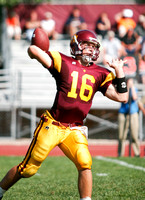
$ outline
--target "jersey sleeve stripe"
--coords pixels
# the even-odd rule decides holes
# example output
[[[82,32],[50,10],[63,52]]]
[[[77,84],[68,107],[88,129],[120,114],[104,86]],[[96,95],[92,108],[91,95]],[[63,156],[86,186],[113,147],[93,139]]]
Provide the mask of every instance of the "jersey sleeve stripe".
[[[54,67],[59,73],[61,70],[62,59],[60,53],[56,51],[52,51],[49,53],[51,53],[54,63]]]
[[[113,72],[110,72],[107,76],[105,80],[101,85],[101,88],[104,84],[105,86],[105,83],[113,80],[114,78],[115,80],[115,74],[114,76]]]

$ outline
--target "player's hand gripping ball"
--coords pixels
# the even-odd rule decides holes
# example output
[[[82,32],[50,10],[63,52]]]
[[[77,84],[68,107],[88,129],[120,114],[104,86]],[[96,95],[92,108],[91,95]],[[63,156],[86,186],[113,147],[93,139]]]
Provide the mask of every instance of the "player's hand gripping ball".
[[[31,45],[34,45],[38,47],[44,51],[47,52],[49,49],[49,40],[48,36],[44,30],[40,28],[36,28],[33,33],[31,41]]]

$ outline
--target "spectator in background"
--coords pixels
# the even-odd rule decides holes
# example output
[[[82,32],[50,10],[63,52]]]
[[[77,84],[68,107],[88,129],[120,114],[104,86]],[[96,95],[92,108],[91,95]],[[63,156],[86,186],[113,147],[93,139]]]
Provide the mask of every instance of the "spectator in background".
[[[138,37],[139,35],[142,43],[142,41],[145,36],[145,15],[142,14],[140,15],[139,16],[138,22],[136,26],[135,31],[138,35]]]
[[[102,12],[99,18],[96,23],[96,27],[95,30],[96,34],[101,36],[103,39],[107,34],[107,33],[111,28],[111,23],[108,17],[107,13],[103,12],[103,14]]]
[[[134,55],[138,53],[140,51],[141,47],[141,46],[138,36],[134,30],[133,28],[129,28],[127,32],[124,37],[121,38],[121,42],[124,48],[125,48],[126,54],[130,55]]]
[[[127,137],[129,127],[130,125],[130,130],[132,138],[132,144],[135,156],[138,157],[140,156],[140,146],[138,137],[139,135],[139,113],[138,115],[139,109],[137,99],[138,98],[137,94],[137,90],[134,85],[133,80],[131,77],[127,82],[127,87],[130,91],[128,103],[121,103],[121,106],[119,110],[118,120],[119,126],[119,139],[118,152],[118,156],[124,156],[125,148],[125,141]]]
[[[132,17],[133,17],[133,11],[130,9],[125,9],[121,12],[116,14],[115,16],[115,20],[117,24],[117,33],[119,38],[122,38],[127,33],[129,29],[134,29],[136,27],[136,23]]]
[[[22,33],[19,19],[19,17],[16,13],[15,11],[10,11],[8,14],[8,18],[7,16],[6,21],[7,29],[8,37],[12,39],[19,40],[21,39],[21,31]]]
[[[74,7],[71,14],[67,20],[64,26],[64,33],[67,34],[71,37],[78,31],[80,30],[87,29],[87,25],[84,19],[81,15],[80,13],[80,9],[76,7]]]
[[[109,30],[107,34],[107,37],[102,41],[103,53],[103,64],[106,66],[109,61],[110,63],[112,59],[120,58],[120,57],[122,54],[122,48],[121,41],[117,38],[115,37],[115,33],[111,30]]]
[[[54,21],[53,16],[51,12],[46,12],[45,15],[45,19],[44,19],[40,22],[40,26],[44,31],[45,29],[45,31],[48,35],[49,39],[57,39],[57,33],[55,29],[55,24],[56,26],[55,19]]]
[[[37,12],[36,11],[32,11],[30,14],[30,18],[26,21],[25,26],[26,32],[25,30],[26,35],[26,39],[29,41],[31,41],[32,35],[35,29],[35,28],[40,27],[40,22],[38,18]]]

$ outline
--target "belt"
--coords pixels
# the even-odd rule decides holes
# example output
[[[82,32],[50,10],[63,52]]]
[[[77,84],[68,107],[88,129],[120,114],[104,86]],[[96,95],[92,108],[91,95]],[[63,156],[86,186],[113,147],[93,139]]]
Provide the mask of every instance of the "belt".
[[[78,123],[65,123],[57,121],[52,121],[52,124],[58,126],[67,127],[71,127],[69,128],[77,126],[82,126],[82,124]],[[42,121],[47,122],[48,121],[48,117],[47,117],[43,114],[42,113],[41,120],[44,120]]]
[[[52,124],[58,126],[62,126],[63,128],[63,126],[67,127],[71,127],[69,128],[77,126],[81,126],[81,124],[73,123],[65,123],[54,121],[52,121]]]

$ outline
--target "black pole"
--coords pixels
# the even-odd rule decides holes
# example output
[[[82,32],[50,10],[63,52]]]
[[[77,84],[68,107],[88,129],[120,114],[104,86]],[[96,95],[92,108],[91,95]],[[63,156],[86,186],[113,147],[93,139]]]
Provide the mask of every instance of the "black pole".
[[[131,105],[131,88],[129,88],[129,157],[131,157],[131,147],[132,141],[131,128],[131,112],[130,114],[131,107],[130,109]]]

